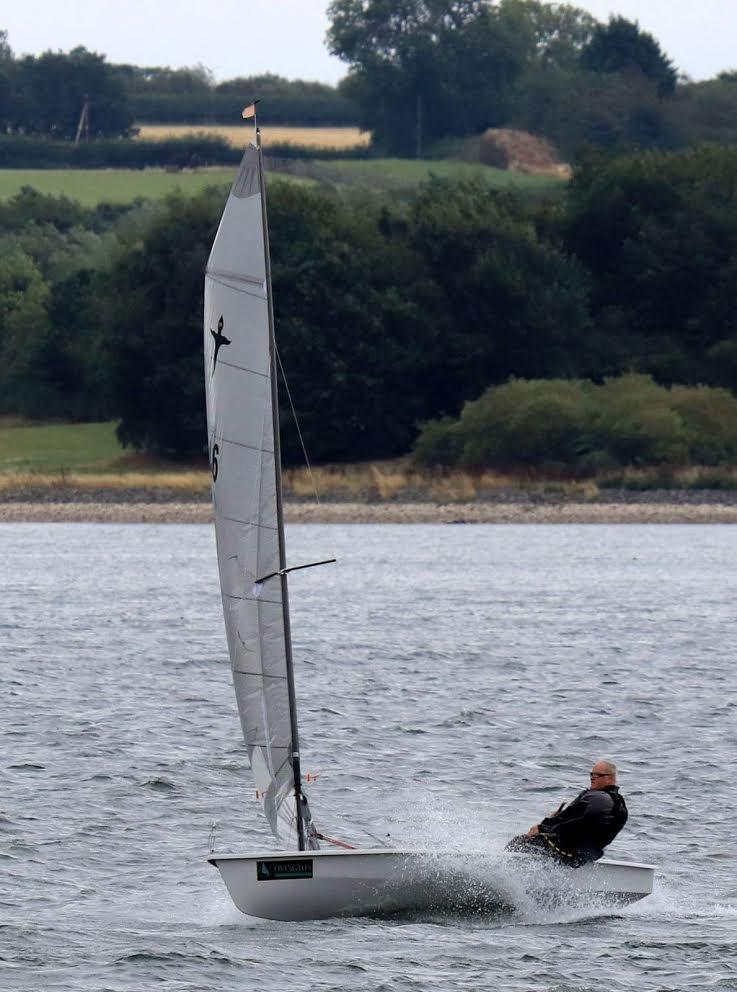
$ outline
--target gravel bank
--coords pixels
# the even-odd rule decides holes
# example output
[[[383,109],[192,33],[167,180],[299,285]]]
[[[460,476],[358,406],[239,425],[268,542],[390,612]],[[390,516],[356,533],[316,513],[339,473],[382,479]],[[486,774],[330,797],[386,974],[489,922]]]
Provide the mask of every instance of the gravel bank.
[[[536,501],[528,499],[487,502],[438,504],[423,502],[343,503],[286,502],[285,516],[288,523],[590,523],[645,523],[649,524],[700,523],[737,523],[737,500],[730,494],[701,493],[667,493],[669,499],[645,498],[640,493],[629,499],[609,499],[605,501]],[[93,522],[116,523],[205,523],[212,520],[211,506],[204,501],[124,502],[103,498],[89,501],[11,501],[0,503],[0,522]]]

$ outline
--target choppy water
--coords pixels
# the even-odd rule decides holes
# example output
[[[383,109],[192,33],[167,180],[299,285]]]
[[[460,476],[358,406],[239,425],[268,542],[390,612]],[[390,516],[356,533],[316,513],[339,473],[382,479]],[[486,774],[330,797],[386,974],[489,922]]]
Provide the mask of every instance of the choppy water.
[[[211,821],[218,820],[218,848],[270,845],[248,776],[227,666],[211,529],[194,526],[0,525],[2,577],[0,695],[0,988],[11,990],[407,990],[737,990],[737,894],[734,763],[737,752],[737,704],[734,685],[737,527],[296,526],[287,533],[293,562],[338,556],[340,564],[295,574],[291,585],[304,768],[320,776],[309,794],[320,830],[364,842],[358,823],[401,844],[483,849],[496,859],[504,842],[586,784],[591,760],[601,756],[617,759],[632,819],[610,854],[660,865],[657,892],[648,900],[615,914],[543,911],[526,904],[498,919],[276,923],[250,920],[234,910],[217,873],[205,862]]]

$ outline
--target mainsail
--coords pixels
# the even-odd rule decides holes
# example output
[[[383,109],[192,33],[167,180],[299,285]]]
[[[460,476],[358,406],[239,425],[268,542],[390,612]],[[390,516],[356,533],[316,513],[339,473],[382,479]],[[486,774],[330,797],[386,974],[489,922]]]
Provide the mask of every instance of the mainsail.
[[[274,415],[276,384],[262,162],[260,144],[248,146],[227,202],[207,265],[205,282],[204,343],[207,416],[218,561],[225,622],[239,714],[256,786],[274,835],[288,846],[303,847],[309,813],[300,797],[298,814],[299,767],[290,652],[287,598],[282,524],[279,509],[278,423]]]

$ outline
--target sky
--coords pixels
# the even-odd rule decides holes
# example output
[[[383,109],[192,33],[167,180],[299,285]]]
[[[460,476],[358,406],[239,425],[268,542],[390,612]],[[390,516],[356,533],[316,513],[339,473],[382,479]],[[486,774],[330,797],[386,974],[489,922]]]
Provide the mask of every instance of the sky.
[[[0,16],[0,29],[7,29],[14,54],[37,54],[48,49],[67,51],[78,45],[106,55],[110,62],[173,67],[204,65],[220,80],[270,71],[288,78],[336,83],[345,73],[346,66],[328,53],[323,40],[328,25],[326,0],[190,0],[48,0],[5,0]],[[711,78],[723,69],[737,68],[734,40],[737,35],[737,0],[571,0],[603,21],[613,12],[639,22],[643,29],[653,33],[679,70],[696,79]]]

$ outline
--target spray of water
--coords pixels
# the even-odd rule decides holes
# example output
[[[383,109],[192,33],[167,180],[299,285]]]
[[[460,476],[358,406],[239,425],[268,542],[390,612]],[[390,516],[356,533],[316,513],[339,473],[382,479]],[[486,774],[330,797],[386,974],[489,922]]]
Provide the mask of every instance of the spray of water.
[[[588,890],[577,872],[548,859],[510,854],[504,848],[515,831],[488,807],[463,808],[435,796],[421,798],[411,804],[405,804],[395,810],[396,824],[392,830],[403,839],[393,846],[429,852],[430,871],[435,871],[438,905],[454,913],[500,917],[531,925],[573,922],[628,912],[629,908],[614,905],[610,896],[592,887]]]

